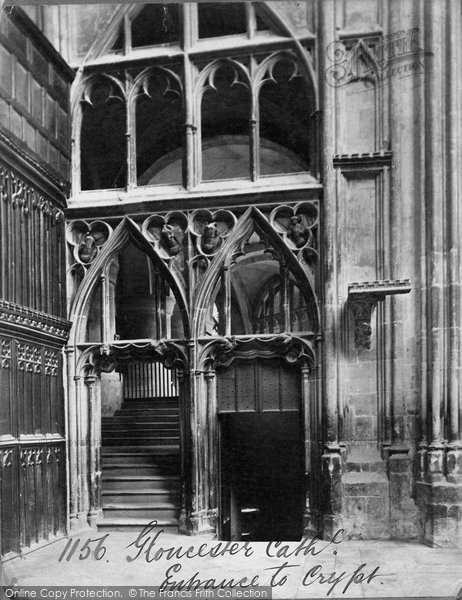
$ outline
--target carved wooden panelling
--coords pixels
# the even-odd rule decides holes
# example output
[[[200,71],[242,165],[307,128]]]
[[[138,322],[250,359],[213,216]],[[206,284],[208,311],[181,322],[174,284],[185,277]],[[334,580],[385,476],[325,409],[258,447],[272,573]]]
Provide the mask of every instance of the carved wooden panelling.
[[[65,290],[64,275],[64,221],[62,211],[9,168],[0,165],[0,245],[2,260],[0,271],[0,299],[58,316],[64,316],[64,294]]]
[[[255,371],[253,363],[249,361],[240,363],[239,367],[236,373],[236,404],[238,412],[253,411],[255,410],[255,394],[256,390]]]
[[[0,340],[0,393],[2,400],[0,403],[0,437],[5,434],[11,433],[11,427],[12,417],[11,413],[12,409],[11,404],[11,381],[12,377],[11,360],[11,341],[7,340]]]
[[[10,553],[17,553],[19,550],[19,525],[18,494],[17,481],[18,459],[18,448],[10,448],[2,447],[0,450],[0,494],[1,512],[2,534],[1,538],[2,554],[6,556]]]
[[[64,532],[66,487],[65,482],[64,412],[62,394],[62,367],[60,351],[54,348],[8,338],[0,338],[0,389],[2,401],[0,405],[0,437],[4,445],[0,448],[1,468],[0,491],[2,534],[2,555],[17,554],[19,549],[49,538],[59,531]],[[31,443],[34,436],[43,442],[43,435],[59,436],[56,443]],[[23,444],[24,436],[28,436],[27,445]]]
[[[65,485],[65,449],[64,444],[44,444],[39,446],[23,446],[20,450],[20,510],[15,510],[20,526],[20,537],[22,546],[28,547],[44,539],[48,539],[65,529]],[[20,513],[22,518],[18,518]]]
[[[301,394],[300,389],[300,379],[297,370],[276,359],[246,361],[236,360],[228,368],[217,370],[217,385],[218,409],[220,413],[249,412],[297,411],[301,408],[300,403]]]
[[[218,383],[217,388],[219,412],[236,412],[236,385],[235,368],[233,364],[231,367],[218,374]]]
[[[282,400],[282,404],[286,410],[296,410],[300,409],[300,383],[294,372],[294,370],[283,364],[279,366],[279,395]]]

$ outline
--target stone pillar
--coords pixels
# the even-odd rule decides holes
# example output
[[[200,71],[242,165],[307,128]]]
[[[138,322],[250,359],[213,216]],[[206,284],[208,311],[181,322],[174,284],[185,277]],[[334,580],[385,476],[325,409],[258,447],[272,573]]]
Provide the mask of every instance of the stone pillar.
[[[73,347],[65,347],[67,383],[67,417],[66,430],[68,454],[67,459],[69,488],[69,528],[71,532],[79,529],[78,516],[79,493],[78,492],[78,466],[77,429],[77,390],[79,379],[74,377],[74,369],[75,353]]]
[[[427,299],[429,310],[429,392],[431,400],[430,405],[430,445],[428,453],[428,480],[432,482],[443,479],[443,422],[444,380],[443,376],[445,344],[444,313],[444,186],[444,165],[441,154],[444,134],[443,127],[444,103],[443,78],[445,71],[444,56],[445,42],[443,28],[445,17],[445,3],[425,3],[425,48],[433,53],[432,65],[426,74],[425,91],[425,109],[427,134],[425,160],[427,176],[426,183],[427,232],[427,267],[428,271],[427,290]]]
[[[447,20],[448,56],[447,64],[448,74],[447,116],[446,137],[448,150],[447,181],[447,192],[446,196],[448,205],[447,234],[447,245],[448,267],[447,274],[448,296],[448,333],[449,337],[448,370],[449,445],[447,455],[447,478],[449,483],[462,484],[462,391],[460,381],[462,369],[461,335],[462,277],[462,262],[460,258],[460,238],[462,229],[461,188],[460,166],[462,159],[462,130],[454,126],[461,118],[460,85],[460,72],[462,68],[462,53],[460,45],[461,25],[460,9],[457,13],[457,2],[453,0],[449,4],[454,17]],[[462,520],[462,510],[459,515]]]
[[[460,161],[460,99],[457,94],[458,76],[462,67],[460,40],[462,33],[460,5],[452,0],[424,4],[425,35],[424,44],[426,50],[432,52],[431,64],[427,66],[425,86],[425,158],[426,260],[423,274],[427,305],[428,391],[427,418],[429,440],[428,451],[423,450],[420,455],[420,468],[423,472],[416,486],[417,500],[419,506],[423,541],[435,546],[462,547],[462,465],[460,376],[461,370],[460,333],[460,233],[461,225],[459,165]]]
[[[209,497],[210,467],[209,453],[210,449],[208,418],[208,399],[207,395],[213,388],[211,379],[206,386],[205,372],[201,370],[194,370],[191,375],[192,388],[189,400],[191,407],[189,417],[191,436],[191,468],[190,507],[186,514],[186,521],[185,525],[190,535],[214,535],[216,528],[216,510],[210,511]]]
[[[208,522],[212,527],[217,528],[219,488],[220,475],[218,470],[219,460],[219,446],[218,423],[217,404],[216,381],[216,373],[213,369],[205,372],[207,408],[207,433],[206,431],[207,445],[206,468],[208,475],[208,504],[207,508],[208,516]]]
[[[87,529],[88,525],[87,519],[88,511],[87,450],[87,430],[88,418],[85,414],[86,400],[82,383],[82,377],[74,375],[74,358],[73,349],[66,350],[68,361],[67,367],[68,373],[68,440],[69,496],[70,515],[69,526],[71,532]]]
[[[305,499],[304,522],[304,534],[308,536],[313,536],[318,533],[314,522],[315,518],[312,512],[311,504],[313,495],[313,480],[312,451],[311,418],[310,391],[310,370],[307,365],[303,365],[301,369],[301,375],[302,407],[304,419],[305,477]]]
[[[387,458],[387,472],[389,484],[389,535],[394,539],[414,540],[418,535],[418,511],[413,497],[415,489],[413,462],[415,454],[415,440],[417,435],[418,396],[415,391],[423,361],[416,343],[421,329],[419,305],[414,299],[419,293],[419,286],[414,284],[410,297],[391,297],[385,301],[383,309],[388,322],[384,334],[387,342],[384,349],[385,403],[386,409],[384,454]],[[418,234],[410,235],[410,230],[419,231],[415,224],[422,210],[421,177],[420,137],[422,124],[416,116],[416,108],[421,106],[425,83],[425,74],[421,72],[408,77],[390,76],[382,90],[387,104],[384,108],[384,119],[388,120],[389,136],[384,131],[385,139],[389,139],[393,157],[390,181],[390,199],[386,226],[390,234],[385,234],[386,240],[383,250],[390,258],[385,261],[383,277],[393,279],[410,278],[412,282],[418,281],[422,243]],[[398,3],[388,0],[388,28],[386,32],[390,37],[402,30],[409,32],[419,27],[419,8],[413,0],[402,0]],[[423,46],[422,32],[418,31],[410,40],[410,47]],[[416,157],[413,164],[410,157]],[[414,57],[409,61],[420,60]]]
[[[100,380],[94,376],[88,376],[84,378],[87,389],[90,430],[89,441],[89,503],[88,522],[91,527],[96,528],[97,522],[101,514],[101,399]]]
[[[79,496],[79,521],[84,529],[89,526],[87,520],[89,509],[89,486],[88,455],[89,433],[88,395],[88,393],[82,377],[76,378],[77,384],[77,429],[78,451],[78,464]]]
[[[335,41],[335,12],[336,4],[335,0],[325,0],[319,4],[319,42],[321,107],[323,116],[322,133],[322,179],[324,187],[324,220],[323,245],[324,249],[323,264],[324,284],[323,329],[324,340],[322,351],[322,401],[323,407],[325,440],[321,462],[322,492],[322,507],[324,523],[324,537],[329,538],[340,524],[340,515],[342,504],[342,484],[341,451],[338,438],[339,397],[338,365],[339,360],[340,336],[339,326],[340,320],[339,294],[337,284],[337,240],[338,236],[337,221],[336,181],[333,166],[333,157],[335,150],[336,129],[335,124],[335,88],[327,84],[325,74],[329,66],[326,54],[327,47]]]
[[[179,410],[180,432],[181,472],[181,508],[179,522],[179,532],[185,534],[190,534],[189,516],[192,510],[191,498],[192,494],[192,463],[191,458],[192,454],[191,417],[190,370],[177,370],[177,378],[179,389]]]

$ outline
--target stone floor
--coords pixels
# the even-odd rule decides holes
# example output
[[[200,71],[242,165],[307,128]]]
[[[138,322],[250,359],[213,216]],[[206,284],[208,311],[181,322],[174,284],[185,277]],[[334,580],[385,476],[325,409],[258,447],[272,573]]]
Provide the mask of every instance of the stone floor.
[[[165,533],[152,530],[139,538],[138,545],[142,546],[140,556],[130,562],[126,557],[135,557],[140,550],[132,544],[139,537],[137,533],[110,533],[103,543],[107,551],[98,562],[92,554],[87,558],[79,561],[79,553],[85,557],[84,545],[89,533],[81,534],[78,549],[68,562],[69,552],[58,561],[69,540],[65,538],[3,564],[3,585],[28,586],[89,586],[159,586],[165,578],[168,568],[175,580],[186,579],[195,574],[202,581],[214,578],[217,582],[227,578],[258,577],[258,585],[267,585],[274,574],[273,584],[284,583],[273,587],[273,598],[365,598],[369,597],[428,598],[455,598],[462,587],[462,550],[434,549],[421,545],[384,541],[346,541],[336,544],[319,541],[309,547],[309,552],[289,555],[300,545],[296,542],[282,543],[277,548],[273,545],[268,553],[266,543],[248,543],[247,554],[243,542],[234,548],[235,555],[180,558],[154,555],[161,548],[187,549],[193,545],[195,553],[203,543],[203,552],[216,546],[220,542]],[[171,568],[173,564],[181,565],[175,573]],[[147,544],[155,541],[148,555]],[[344,576],[332,587],[335,577]],[[366,581],[377,566],[375,576]],[[327,579],[331,582],[322,582],[319,575]],[[91,539],[99,536],[90,531]],[[286,563],[286,567],[277,570]],[[282,553],[278,558],[276,552]]]

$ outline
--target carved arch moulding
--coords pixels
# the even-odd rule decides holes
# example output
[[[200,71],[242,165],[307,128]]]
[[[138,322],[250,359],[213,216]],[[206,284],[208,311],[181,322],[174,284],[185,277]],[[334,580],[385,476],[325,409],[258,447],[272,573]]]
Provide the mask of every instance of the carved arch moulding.
[[[81,306],[77,308],[89,291],[105,264],[131,241],[160,264],[181,296],[186,310],[187,298],[197,307],[206,292],[207,280],[216,277],[225,260],[230,262],[243,253],[249,238],[254,232],[259,236],[268,253],[285,261],[289,269],[300,279],[304,280],[316,305],[315,293],[319,252],[319,212],[318,201],[314,200],[258,208],[179,211],[160,212],[146,215],[110,219],[74,220],[68,222],[66,236],[68,247],[68,274],[71,314],[83,314]]]
[[[282,358],[289,364],[307,368],[311,370],[315,368],[316,362],[316,352],[314,346],[314,335],[309,338],[304,338],[287,334],[282,334],[273,336],[250,336],[246,338],[240,337],[218,338],[204,345],[199,352],[198,361],[198,367],[202,370],[214,370],[218,367],[227,367],[237,358],[252,360],[256,358]]]
[[[92,346],[83,351],[77,363],[77,372],[89,376],[100,376],[102,372],[108,373],[113,371],[119,366],[129,363],[134,360],[149,362],[160,362],[168,369],[176,369],[180,374],[186,370],[188,362],[185,349],[178,343],[162,340],[158,342],[101,344]]]

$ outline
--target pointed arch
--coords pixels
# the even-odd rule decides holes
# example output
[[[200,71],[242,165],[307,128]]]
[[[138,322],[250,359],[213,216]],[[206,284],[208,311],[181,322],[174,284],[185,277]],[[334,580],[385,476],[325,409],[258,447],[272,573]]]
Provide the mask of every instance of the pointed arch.
[[[210,300],[213,296],[213,292],[218,282],[223,266],[229,266],[233,256],[242,252],[242,246],[254,231],[280,256],[284,258],[288,269],[294,276],[300,288],[305,295],[308,305],[311,309],[311,316],[317,332],[319,331],[320,315],[317,297],[308,277],[300,263],[260,210],[252,206],[240,218],[233,232],[222,246],[211,263],[195,297],[194,336],[201,337],[204,331]]]
[[[190,337],[190,330],[186,294],[184,288],[176,274],[169,270],[162,259],[141,232],[135,223],[128,216],[124,218],[96,258],[87,272],[75,296],[69,319],[74,323],[70,334],[69,345],[76,345],[84,340],[86,320],[90,307],[92,295],[100,277],[104,270],[116,256],[118,252],[124,248],[131,242],[158,266],[172,290],[180,309],[185,337]]]
[[[268,2],[260,1],[253,4],[258,7],[263,15],[267,16],[268,21],[275,24],[276,29],[278,29],[284,34],[290,37],[294,45],[301,62],[301,66],[307,79],[312,87],[314,95],[314,112],[319,111],[319,90],[314,66],[312,58],[302,45],[287,20]],[[312,39],[315,39],[314,34]]]

